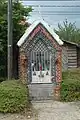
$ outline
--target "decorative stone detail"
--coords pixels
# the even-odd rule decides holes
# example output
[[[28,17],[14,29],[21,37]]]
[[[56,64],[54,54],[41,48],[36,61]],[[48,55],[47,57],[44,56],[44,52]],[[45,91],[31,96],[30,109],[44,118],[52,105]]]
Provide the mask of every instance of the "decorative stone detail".
[[[60,100],[60,94],[61,86],[61,82],[57,82],[56,86],[54,90],[55,101],[56,100]]]
[[[56,82],[61,82],[62,78],[62,61],[61,57],[62,55],[62,51],[60,50],[61,51],[57,51],[57,57],[56,70]]]
[[[52,68],[53,70],[54,68],[55,65],[55,77],[56,86],[54,90],[54,95],[56,99],[59,99],[60,97],[61,79],[62,81],[62,70],[61,66],[62,68],[62,61],[61,63],[62,58],[61,60],[62,54],[62,50],[60,46],[58,44],[54,39],[48,32],[40,23],[32,32],[28,37],[26,41],[20,48],[19,64],[19,77],[24,84],[27,84],[28,82],[28,78],[29,80],[31,75],[30,72],[30,64],[29,66],[30,62],[30,55],[31,49],[32,51],[35,46],[36,44],[37,46],[37,39],[40,35],[41,36],[43,37],[42,41],[43,40],[42,42],[44,43],[44,41],[47,46],[48,47],[46,48],[51,47],[51,49],[53,53],[53,55],[55,51],[54,59],[56,59],[55,63],[52,63],[52,65],[54,65]],[[53,72],[53,74],[52,77],[54,74]],[[44,39],[45,37],[45,41]],[[54,60],[52,61],[54,62]],[[29,81],[30,83],[30,80]]]
[[[19,60],[19,77],[23,84],[27,84],[27,73],[26,75],[27,71],[26,73],[27,65],[27,58],[24,53],[20,53]]]

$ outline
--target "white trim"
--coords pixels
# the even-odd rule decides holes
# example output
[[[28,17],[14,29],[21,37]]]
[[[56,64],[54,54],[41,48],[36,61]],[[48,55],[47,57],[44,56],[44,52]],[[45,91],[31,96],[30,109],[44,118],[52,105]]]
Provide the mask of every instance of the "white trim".
[[[40,22],[48,31],[54,38],[57,42],[59,45],[63,45],[62,39],[61,41],[59,37],[53,30],[53,28],[52,28],[43,20],[38,20],[34,22],[29,26],[31,27],[28,27],[24,34],[17,43],[17,44],[19,47],[24,43],[26,39],[29,35]]]

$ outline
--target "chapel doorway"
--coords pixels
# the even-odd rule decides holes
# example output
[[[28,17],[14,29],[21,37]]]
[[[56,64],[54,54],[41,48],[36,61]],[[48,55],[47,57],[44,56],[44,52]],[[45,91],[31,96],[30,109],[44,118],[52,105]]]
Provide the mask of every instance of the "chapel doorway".
[[[35,52],[37,51],[32,51],[31,54],[31,64],[32,78],[32,83],[51,83],[51,55],[49,51],[41,51]]]

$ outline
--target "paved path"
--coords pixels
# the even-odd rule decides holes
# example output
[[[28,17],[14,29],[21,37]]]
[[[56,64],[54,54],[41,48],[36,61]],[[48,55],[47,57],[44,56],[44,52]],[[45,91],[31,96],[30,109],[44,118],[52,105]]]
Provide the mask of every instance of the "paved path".
[[[47,101],[43,103],[33,103],[34,108],[37,110],[37,116],[36,120],[80,120],[80,111],[79,106],[80,108],[80,102],[79,104],[73,103],[65,103],[54,101],[55,102],[51,101],[47,102],[49,101]]]
[[[30,117],[29,115],[13,114],[0,114],[0,120],[80,120],[80,102],[74,103],[76,102],[69,103],[65,103],[54,101],[45,101],[43,102],[32,102],[33,106],[35,109],[34,113],[35,113],[33,117]]]

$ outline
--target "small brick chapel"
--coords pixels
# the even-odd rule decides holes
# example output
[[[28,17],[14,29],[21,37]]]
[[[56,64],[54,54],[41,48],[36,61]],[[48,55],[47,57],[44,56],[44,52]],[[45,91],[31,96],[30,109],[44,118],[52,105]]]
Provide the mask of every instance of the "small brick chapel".
[[[19,77],[22,82],[29,85],[35,84],[37,85],[38,83],[38,86],[44,84],[55,84],[55,90],[58,90],[59,93],[60,84],[62,79],[62,47],[63,43],[62,40],[60,40],[59,36],[54,32],[52,27],[47,23],[43,20],[36,20],[29,26],[23,35],[20,39],[17,44],[19,48],[19,59],[18,63],[19,73]],[[52,89],[53,91],[53,88]]]

